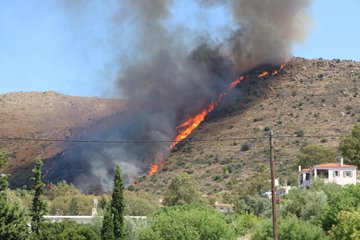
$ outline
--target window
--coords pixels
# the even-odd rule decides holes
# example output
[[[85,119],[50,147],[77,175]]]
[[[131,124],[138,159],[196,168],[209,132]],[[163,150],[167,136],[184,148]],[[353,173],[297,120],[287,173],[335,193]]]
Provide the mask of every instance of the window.
[[[305,180],[308,180],[306,181],[310,180],[310,173],[306,173]]]
[[[340,177],[340,171],[335,170],[334,172],[333,170],[333,177]]]
[[[344,177],[352,177],[352,171],[344,171],[343,174]]]
[[[317,177],[322,178],[326,178],[327,180],[328,176],[329,173],[327,169],[317,169]]]
[[[299,177],[299,180],[300,184],[303,184],[303,175],[302,173]]]

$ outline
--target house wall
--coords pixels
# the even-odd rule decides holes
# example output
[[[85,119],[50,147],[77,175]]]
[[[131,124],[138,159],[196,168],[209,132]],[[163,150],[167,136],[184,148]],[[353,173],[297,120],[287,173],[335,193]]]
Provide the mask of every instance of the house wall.
[[[306,187],[310,186],[312,181],[316,178],[318,177],[317,174],[317,170],[328,170],[329,174],[327,179],[323,178],[324,182],[329,183],[335,183],[339,185],[357,184],[357,173],[356,169],[352,168],[346,168],[342,167],[340,168],[315,168],[311,169],[310,174],[311,178],[307,182],[306,177],[306,172],[300,172],[298,176],[298,186],[301,187]],[[349,177],[344,177],[344,172],[347,171],[351,171],[353,176]],[[335,170],[340,172],[340,176],[335,177],[334,174]],[[301,177],[303,179],[302,184],[300,181]]]
[[[325,182],[334,183],[338,184],[339,185],[356,184],[356,170],[353,168],[346,168],[342,167],[340,168],[330,168],[328,169],[329,173],[329,177],[328,179],[324,179]],[[344,172],[346,171],[350,171],[352,172],[352,176],[350,177],[344,177]],[[335,171],[339,171],[340,172],[340,176],[336,177],[333,175]],[[325,169],[323,168],[314,168],[314,170],[321,169]]]

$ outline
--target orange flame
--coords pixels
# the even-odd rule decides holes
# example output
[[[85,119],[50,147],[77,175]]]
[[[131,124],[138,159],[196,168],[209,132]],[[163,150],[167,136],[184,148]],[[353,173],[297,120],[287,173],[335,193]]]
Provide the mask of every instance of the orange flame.
[[[234,81],[229,85],[228,90],[229,90],[233,88],[237,85],[243,80],[245,79],[245,76],[242,76],[240,77]]]
[[[158,171],[159,167],[156,163],[150,163],[150,168],[147,174],[147,176],[151,176]]]
[[[268,71],[266,71],[262,72],[262,73],[257,76],[259,77],[264,77],[270,74],[269,73]]]
[[[245,79],[245,76],[241,76],[234,81],[228,86],[227,90],[219,94],[217,102],[213,100],[211,102],[207,107],[194,116],[189,118],[175,128],[178,130],[178,135],[174,139],[171,144],[169,148],[170,150],[174,148],[179,142],[187,138],[200,124],[200,123],[204,121],[207,115],[215,109],[215,108],[223,99],[228,93],[227,92],[236,86]],[[147,174],[147,176],[151,176],[158,171],[158,169],[162,167],[164,163],[163,162],[163,155],[159,154],[156,158],[158,163],[150,163],[150,169]],[[282,70],[285,66],[285,64],[281,64],[278,70],[274,70],[271,74],[273,76],[279,73],[279,70]],[[270,71],[265,71],[258,75],[259,79],[260,78],[264,77],[270,74]]]
[[[190,135],[192,131],[198,127],[201,122],[203,122],[208,113],[209,113],[214,110],[214,109],[218,104],[217,102],[213,101],[212,101],[207,108],[202,110],[201,112],[190,118],[178,126],[177,129],[180,129],[178,133],[178,134],[173,141],[170,146],[170,150],[171,149],[177,145],[180,141],[186,138]]]

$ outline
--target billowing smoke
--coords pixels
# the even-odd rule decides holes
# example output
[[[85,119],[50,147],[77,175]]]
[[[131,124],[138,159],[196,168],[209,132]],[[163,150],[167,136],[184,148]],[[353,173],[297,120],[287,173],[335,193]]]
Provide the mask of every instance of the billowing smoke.
[[[102,134],[101,137],[108,139],[124,139],[132,141],[163,141],[170,140],[176,136],[176,126],[209,104],[233,80],[240,74],[263,64],[276,65],[282,63],[290,57],[293,44],[304,40],[310,20],[308,13],[310,0],[196,0],[202,11],[221,6],[225,14],[233,19],[223,29],[221,38],[211,39],[206,32],[190,30],[187,26],[176,26],[170,22],[173,16],[172,7],[179,1],[173,0],[122,0],[116,3],[117,9],[112,18],[112,25],[131,34],[132,58],[118,56],[116,65],[119,66],[116,87],[120,98],[125,98],[140,103],[140,109],[131,114],[128,121],[120,122],[117,128]],[[120,164],[125,175],[129,178],[138,176],[146,171],[149,162],[155,161],[158,153],[167,154],[169,143],[150,144],[100,145],[95,147],[90,145],[70,146],[62,160],[56,162],[51,179],[66,178],[87,191],[97,184],[104,190],[110,190],[114,164]],[[63,168],[83,169],[82,174],[71,174],[61,175],[55,170]],[[125,38],[117,29],[115,36]]]

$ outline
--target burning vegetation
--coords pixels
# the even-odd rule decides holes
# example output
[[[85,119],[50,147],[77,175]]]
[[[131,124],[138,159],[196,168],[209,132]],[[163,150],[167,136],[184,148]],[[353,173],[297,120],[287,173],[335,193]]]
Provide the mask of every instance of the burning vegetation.
[[[128,36],[127,32],[118,32],[118,29],[131,29],[135,34],[128,38],[131,56],[126,57],[126,52],[117,58],[118,73],[116,83],[119,97],[141,103],[141,107],[126,114],[126,120],[107,132],[96,134],[88,133],[86,138],[109,139],[118,139],[136,142],[146,142],[151,144],[94,145],[88,144],[69,146],[64,157],[52,162],[54,166],[49,174],[49,180],[60,180],[65,179],[86,191],[92,186],[98,185],[105,191],[110,189],[114,164],[121,164],[125,177],[129,182],[145,172],[150,176],[157,172],[171,150],[181,141],[187,138],[223,100],[231,90],[247,77],[245,73],[250,72],[260,66],[281,66],[275,69],[260,73],[256,76],[260,78],[276,74],[284,67],[283,62],[291,57],[290,51],[293,43],[300,42],[304,39],[309,19],[307,10],[310,0],[295,0],[291,1],[279,0],[270,1],[254,0],[196,0],[198,11],[210,12],[211,8],[221,9],[222,13],[231,18],[230,26],[224,26],[217,37],[202,29],[194,32],[186,23],[178,24],[171,22],[172,10],[177,1],[161,0],[154,1],[132,0],[117,1],[112,24],[115,36]],[[62,169],[82,169],[82,172],[73,173]],[[169,138],[174,140],[169,144]]]

